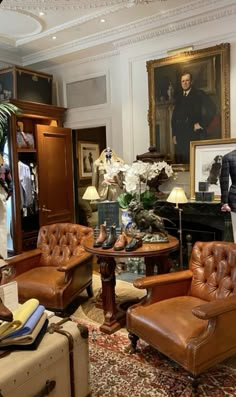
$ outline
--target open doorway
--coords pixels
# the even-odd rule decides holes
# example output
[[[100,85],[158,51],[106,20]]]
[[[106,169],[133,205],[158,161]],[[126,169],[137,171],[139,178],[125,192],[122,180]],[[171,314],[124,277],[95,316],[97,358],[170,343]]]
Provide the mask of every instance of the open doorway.
[[[100,154],[106,147],[106,128],[107,127],[103,126],[96,127],[79,129],[72,130],[73,146],[74,175],[75,197],[75,214],[77,223],[85,224],[85,220],[81,211],[79,211],[79,197],[86,188],[86,187],[91,185],[92,181],[92,164],[90,164],[90,167],[87,171],[87,168],[83,166],[82,162],[87,160],[83,157],[82,153],[89,157],[91,153],[94,154],[94,161],[96,160],[95,156]]]

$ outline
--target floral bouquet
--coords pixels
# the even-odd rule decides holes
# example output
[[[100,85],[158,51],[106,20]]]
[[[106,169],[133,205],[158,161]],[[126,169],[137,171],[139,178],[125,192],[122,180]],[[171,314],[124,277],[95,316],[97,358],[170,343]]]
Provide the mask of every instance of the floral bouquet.
[[[171,165],[164,161],[162,161],[151,163],[147,162],[137,161],[131,165],[116,163],[112,164],[107,171],[105,178],[107,181],[107,183],[116,176],[119,172],[123,173],[124,177],[123,184],[124,182],[125,192],[120,194],[117,199],[121,208],[127,208],[131,200],[135,198],[141,201],[145,209],[152,208],[154,203],[157,199],[157,197],[155,193],[149,190],[149,182],[159,178],[160,176],[163,180],[163,175],[165,175],[165,180],[171,177],[175,177],[175,173]]]

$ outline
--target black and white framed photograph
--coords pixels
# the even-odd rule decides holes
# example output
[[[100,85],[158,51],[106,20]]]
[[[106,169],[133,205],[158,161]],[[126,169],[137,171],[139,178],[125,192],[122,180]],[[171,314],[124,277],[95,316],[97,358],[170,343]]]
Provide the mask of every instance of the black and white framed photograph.
[[[79,166],[79,175],[80,179],[89,179],[92,177],[93,165],[94,161],[99,157],[99,144],[97,143],[85,142],[80,141],[79,140],[77,149]]]
[[[190,198],[195,200],[195,192],[199,191],[199,182],[208,182],[208,192],[214,192],[214,200],[220,200],[221,196],[220,183],[220,176],[222,161],[223,156],[236,149],[236,138],[228,139],[223,139],[196,141],[190,143]]]

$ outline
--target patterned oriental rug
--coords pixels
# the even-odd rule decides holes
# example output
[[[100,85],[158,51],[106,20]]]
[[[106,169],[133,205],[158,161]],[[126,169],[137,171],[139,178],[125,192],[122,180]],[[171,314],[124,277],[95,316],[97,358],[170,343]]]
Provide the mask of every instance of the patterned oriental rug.
[[[122,329],[111,335],[104,334],[99,331],[99,325],[102,321],[102,311],[95,308],[94,299],[90,299],[83,303],[81,305],[71,317],[73,320],[89,327],[89,331],[90,376],[92,395],[94,397],[189,397],[192,395],[190,380],[186,371],[175,363],[142,341],[139,341],[139,352],[133,355],[126,352],[129,341],[126,330]],[[230,397],[236,396],[236,355],[209,370],[200,376],[200,383],[198,391],[198,397],[221,397],[225,396]],[[131,298],[134,292],[130,283],[119,281],[117,284],[117,295],[125,295],[130,288]],[[99,291],[100,285],[100,278],[98,275],[94,281],[94,286],[95,294]],[[92,315],[92,319],[88,316]]]

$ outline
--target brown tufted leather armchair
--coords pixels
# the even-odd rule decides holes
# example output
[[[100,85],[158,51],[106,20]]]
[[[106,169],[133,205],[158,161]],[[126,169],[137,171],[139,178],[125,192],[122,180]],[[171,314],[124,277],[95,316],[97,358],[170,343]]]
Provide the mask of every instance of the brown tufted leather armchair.
[[[7,261],[10,275],[6,277],[6,272],[4,272],[4,283],[16,280],[18,284],[19,301],[22,303],[31,298],[37,298],[42,305],[51,310],[63,312],[68,305],[86,288],[89,296],[93,296],[92,285],[92,255],[86,252],[83,247],[83,240],[93,234],[93,229],[81,225],[69,223],[59,223],[41,227],[38,234],[37,248],[11,258]]]
[[[236,244],[229,242],[196,242],[193,248],[188,270],[142,278],[134,281],[135,288],[147,289],[147,296],[142,302],[129,308],[127,314],[127,326],[131,343],[132,353],[136,350],[137,339],[141,338],[186,369],[196,379],[198,374],[228,357],[236,353],[236,334],[235,330],[236,316]]]

